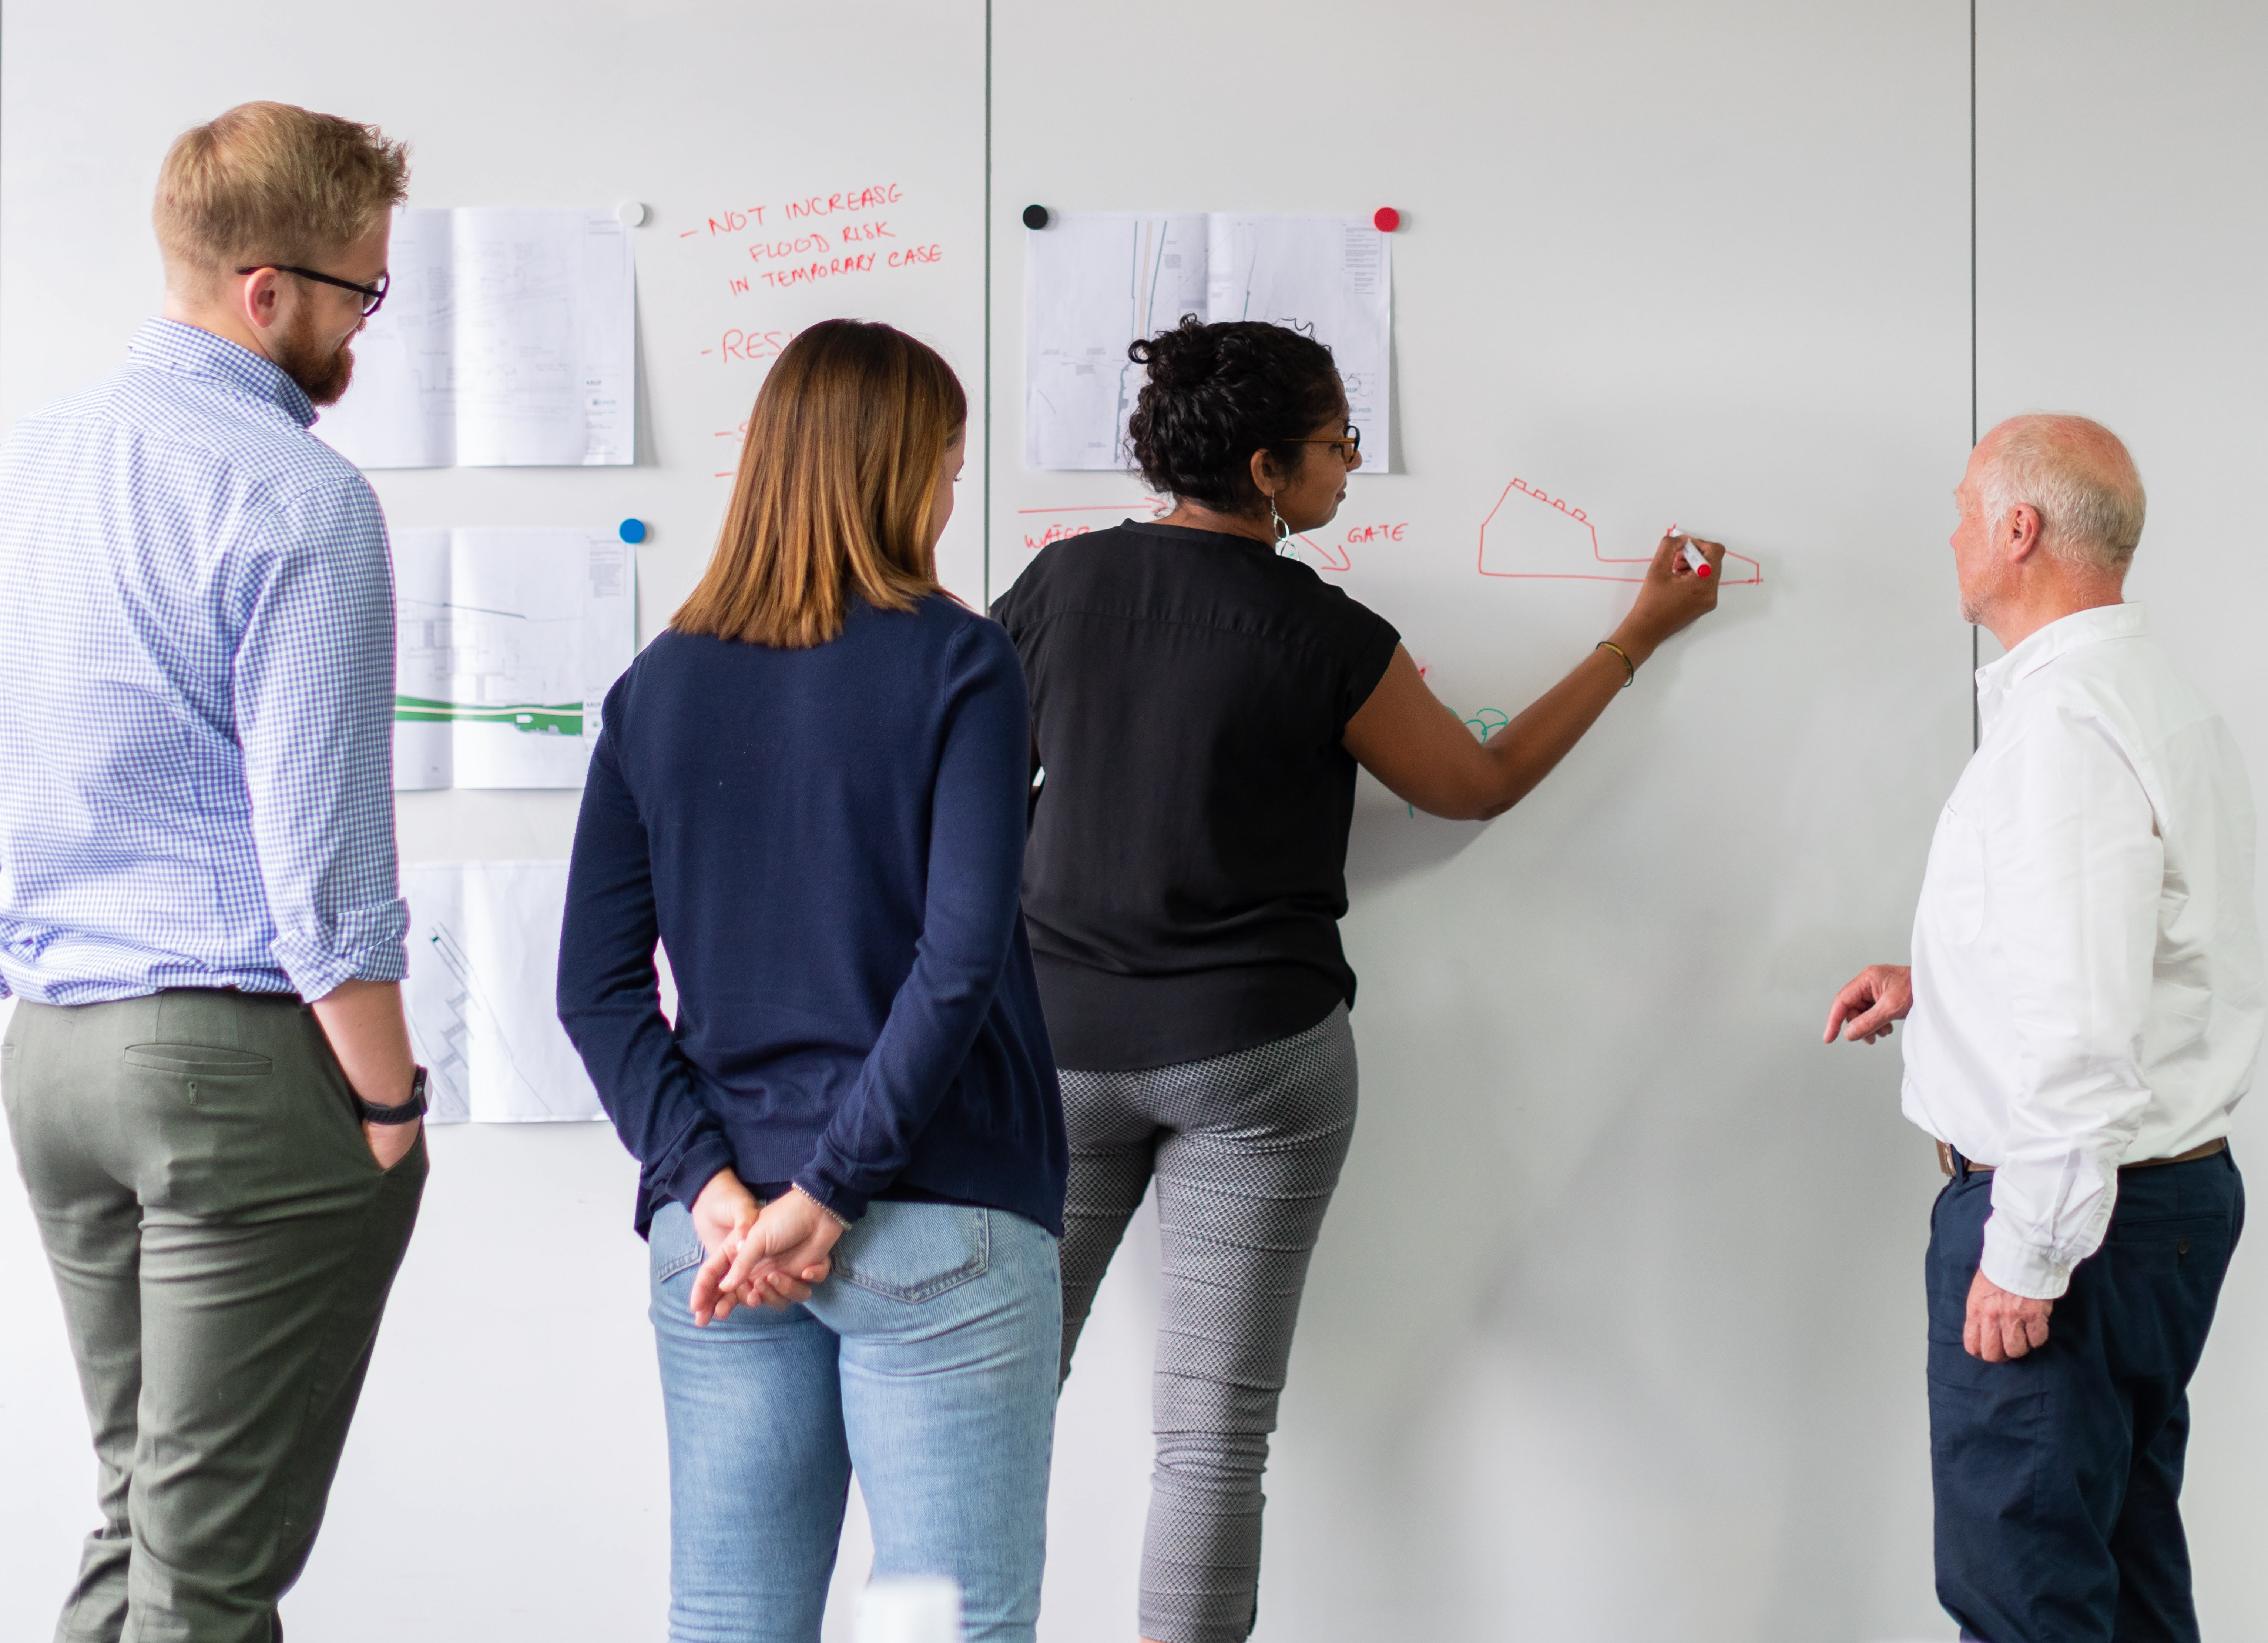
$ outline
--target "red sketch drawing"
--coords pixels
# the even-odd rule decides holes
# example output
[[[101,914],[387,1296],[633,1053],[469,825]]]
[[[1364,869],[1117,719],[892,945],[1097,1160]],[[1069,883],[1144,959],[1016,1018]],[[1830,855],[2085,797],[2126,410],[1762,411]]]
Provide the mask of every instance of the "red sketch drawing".
[[[1594,527],[1584,512],[1515,477],[1506,487],[1481,527],[1477,570],[1484,577],[1640,583],[1652,554],[1624,558],[1602,553]],[[1728,550],[1724,563],[1724,586],[1758,586],[1763,580],[1759,561]]]

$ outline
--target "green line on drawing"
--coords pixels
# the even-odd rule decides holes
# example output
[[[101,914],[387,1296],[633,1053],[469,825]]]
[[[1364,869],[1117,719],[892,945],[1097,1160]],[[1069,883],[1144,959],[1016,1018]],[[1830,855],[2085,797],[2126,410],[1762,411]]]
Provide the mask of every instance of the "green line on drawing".
[[[503,725],[526,733],[582,736],[584,725],[584,710],[581,703],[468,704],[397,694],[394,718],[396,723],[449,723]]]

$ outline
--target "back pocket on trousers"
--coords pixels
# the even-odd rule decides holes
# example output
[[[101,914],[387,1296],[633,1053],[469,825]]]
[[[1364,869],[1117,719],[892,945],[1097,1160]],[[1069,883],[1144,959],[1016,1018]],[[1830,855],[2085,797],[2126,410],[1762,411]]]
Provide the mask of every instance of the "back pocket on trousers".
[[[922,1302],[984,1274],[990,1266],[990,1212],[980,1208],[919,1203],[873,1202],[864,1217],[844,1234],[833,1250],[833,1278],[886,1298],[908,1302]]]
[[[250,1078],[269,1076],[274,1066],[269,1057],[232,1048],[174,1043],[150,1043],[128,1046],[122,1053],[122,1061],[129,1066],[194,1078]]]
[[[652,1282],[657,1286],[666,1283],[680,1273],[702,1264],[707,1257],[688,1211],[673,1198],[658,1208],[648,1230],[649,1251]]]

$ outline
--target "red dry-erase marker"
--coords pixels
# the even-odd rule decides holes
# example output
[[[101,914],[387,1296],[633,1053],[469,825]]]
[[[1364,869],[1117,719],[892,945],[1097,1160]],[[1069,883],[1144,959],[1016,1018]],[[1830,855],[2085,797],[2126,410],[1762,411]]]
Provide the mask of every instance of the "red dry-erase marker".
[[[1705,556],[1689,540],[1682,549],[1682,556],[1698,578],[1707,578],[1713,573]],[[1667,534],[1673,535],[1678,534],[1678,527],[1674,524]]]

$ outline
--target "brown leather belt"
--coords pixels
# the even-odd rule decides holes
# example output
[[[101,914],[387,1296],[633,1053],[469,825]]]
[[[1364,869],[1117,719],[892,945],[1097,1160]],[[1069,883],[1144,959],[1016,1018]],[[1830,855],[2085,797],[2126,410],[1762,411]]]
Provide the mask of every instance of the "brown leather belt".
[[[2122,1171],[2185,1163],[2217,1154],[2227,1150],[2228,1141],[2225,1137],[2209,1141],[2176,1156],[2130,1162],[2120,1167]],[[1936,1146],[1938,1159],[1942,1171],[1948,1178],[1955,1175],[1953,1151],[1944,1141],[1937,1141]],[[1973,1173],[1990,1173],[1998,1167],[1968,1160],[1968,1168]]]

